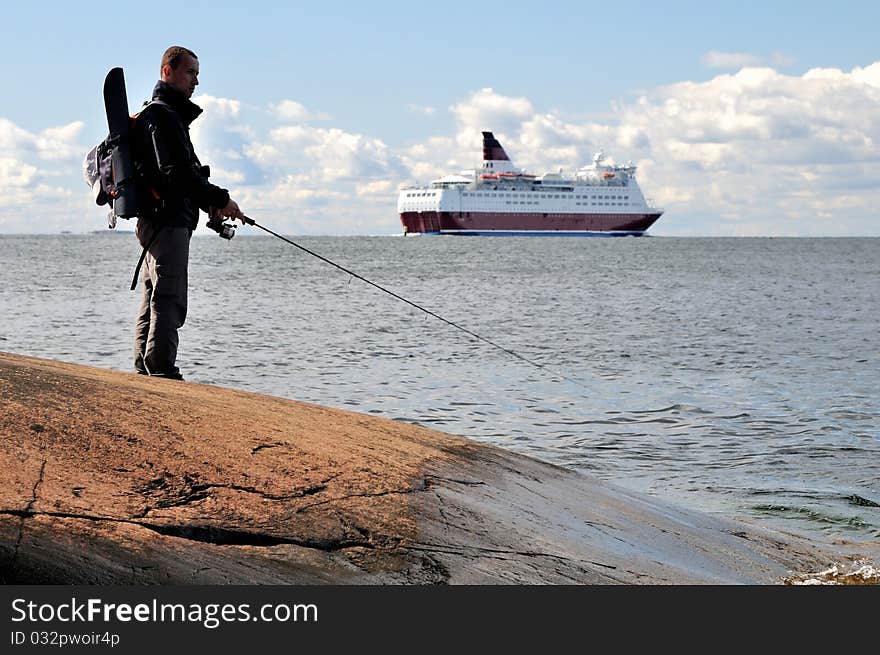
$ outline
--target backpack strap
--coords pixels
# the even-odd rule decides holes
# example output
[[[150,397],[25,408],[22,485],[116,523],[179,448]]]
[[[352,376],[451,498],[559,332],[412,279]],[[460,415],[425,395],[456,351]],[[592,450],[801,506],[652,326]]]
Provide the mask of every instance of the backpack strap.
[[[151,238],[147,244],[143,249],[135,269],[130,289],[132,291],[136,290],[138,276],[148,250],[156,240],[159,234],[164,227],[164,225],[159,225],[155,230]]]
[[[166,107],[168,111],[173,111],[173,108],[166,102],[162,100],[156,99],[152,99],[148,102],[145,102],[141,109],[138,113],[133,116],[134,119],[141,113],[149,107],[155,105]]]

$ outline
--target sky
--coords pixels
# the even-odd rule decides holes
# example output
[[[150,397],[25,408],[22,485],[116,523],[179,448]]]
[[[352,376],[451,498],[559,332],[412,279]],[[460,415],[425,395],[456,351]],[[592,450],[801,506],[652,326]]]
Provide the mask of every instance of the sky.
[[[124,67],[131,112],[137,111],[158,78],[161,55],[169,45],[184,45],[197,53],[202,74],[193,101],[205,110],[192,126],[192,138],[202,161],[211,165],[213,182],[228,189],[247,214],[275,230],[290,234],[400,234],[396,205],[398,189],[478,164],[482,130],[494,131],[517,166],[533,173],[581,167],[601,148],[616,162],[633,161],[643,193],[665,212],[649,233],[660,236],[880,236],[880,50],[876,36],[880,2],[550,2],[458,3],[376,2],[180,2],[120,3],[113,7],[64,2],[4,3],[0,13],[5,80],[0,111],[0,233],[90,232],[106,227],[106,209],[95,205],[80,173],[83,155],[107,134],[101,86],[110,67]]]

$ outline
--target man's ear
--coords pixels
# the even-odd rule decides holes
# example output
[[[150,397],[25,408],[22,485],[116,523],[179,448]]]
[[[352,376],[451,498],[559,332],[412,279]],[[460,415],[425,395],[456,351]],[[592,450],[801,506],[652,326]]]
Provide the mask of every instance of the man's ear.
[[[161,76],[163,80],[167,80],[169,76],[170,77],[172,69],[170,65],[171,64],[165,64],[161,69]]]

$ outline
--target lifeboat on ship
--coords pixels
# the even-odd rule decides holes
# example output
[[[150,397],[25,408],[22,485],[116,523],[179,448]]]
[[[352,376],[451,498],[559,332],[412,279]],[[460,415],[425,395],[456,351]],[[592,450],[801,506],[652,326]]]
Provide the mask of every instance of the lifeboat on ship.
[[[508,172],[498,173],[498,178],[511,179],[534,179],[536,175],[521,173]]]

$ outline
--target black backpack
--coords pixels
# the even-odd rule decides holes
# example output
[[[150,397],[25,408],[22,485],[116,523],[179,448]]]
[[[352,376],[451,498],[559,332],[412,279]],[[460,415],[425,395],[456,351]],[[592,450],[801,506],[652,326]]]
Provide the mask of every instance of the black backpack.
[[[110,205],[108,216],[108,228],[115,229],[118,218],[127,219],[141,215],[154,208],[155,203],[151,200],[147,206],[143,201],[145,192],[149,195],[150,191],[146,187],[131,148],[130,136],[139,114],[130,117],[129,129],[123,134],[111,134],[87,153],[83,161],[83,176],[86,183],[92,190],[93,199],[98,206]],[[153,104],[166,104],[155,100],[144,105],[144,109]]]
[[[158,200],[157,195],[146,188],[133,154],[131,136],[139,114],[129,115],[123,68],[116,67],[110,70],[104,79],[103,94],[109,132],[109,136],[88,152],[83,163],[83,173],[86,184],[92,189],[94,201],[100,206],[109,204],[111,208],[108,218],[109,229],[115,228],[118,218],[128,219],[146,213],[153,199]],[[166,104],[157,100],[146,103],[142,111],[153,104]]]

